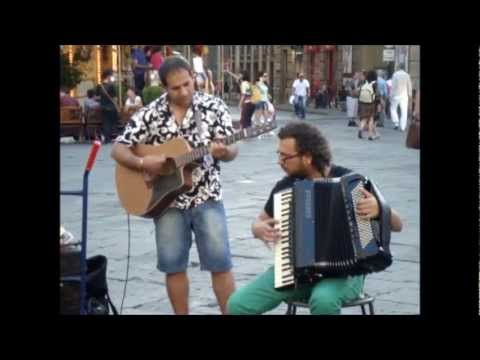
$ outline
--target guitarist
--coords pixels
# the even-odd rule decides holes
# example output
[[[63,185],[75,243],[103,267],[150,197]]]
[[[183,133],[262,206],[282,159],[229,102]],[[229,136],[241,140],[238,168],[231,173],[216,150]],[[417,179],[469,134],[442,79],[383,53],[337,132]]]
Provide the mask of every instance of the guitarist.
[[[131,150],[138,144],[158,145],[179,136],[188,141],[191,147],[209,146],[210,152],[192,172],[193,186],[191,190],[178,196],[168,210],[161,216],[154,219],[157,250],[157,269],[166,274],[167,292],[175,314],[189,314],[188,300],[189,281],[186,273],[193,232],[198,250],[201,270],[211,272],[213,289],[219,304],[222,314],[226,314],[226,304],[230,295],[235,289],[229,244],[225,210],[223,205],[220,178],[220,161],[230,162],[237,156],[238,150],[234,145],[227,146],[218,141],[222,138],[234,134],[230,112],[222,99],[210,95],[194,91],[194,81],[191,66],[183,57],[174,56],[166,59],[159,69],[159,76],[167,92],[131,116],[122,136],[118,137],[112,151],[112,157],[121,165],[144,172],[145,182],[150,182],[161,173],[166,160],[164,155],[137,157]]]

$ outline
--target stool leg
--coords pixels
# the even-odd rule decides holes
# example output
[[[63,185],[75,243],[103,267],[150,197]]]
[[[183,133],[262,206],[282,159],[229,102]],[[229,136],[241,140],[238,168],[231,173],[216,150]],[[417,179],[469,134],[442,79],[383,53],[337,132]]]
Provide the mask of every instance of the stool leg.
[[[296,315],[296,305],[289,303],[287,309],[286,315]]]
[[[361,305],[362,315],[366,315],[365,306],[363,305]]]
[[[373,302],[370,302],[369,305],[370,315],[374,315],[374,311]]]
[[[292,315],[293,305],[294,304],[289,304],[291,303],[287,304],[287,310],[286,315]]]

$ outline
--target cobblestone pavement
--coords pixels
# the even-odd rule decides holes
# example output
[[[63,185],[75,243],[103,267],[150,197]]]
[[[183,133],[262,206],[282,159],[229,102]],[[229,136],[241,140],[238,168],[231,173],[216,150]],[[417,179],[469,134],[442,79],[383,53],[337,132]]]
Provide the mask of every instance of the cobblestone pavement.
[[[335,163],[351,168],[372,178],[380,187],[387,201],[400,213],[404,223],[404,231],[392,234],[393,265],[385,271],[367,276],[365,291],[376,297],[375,310],[377,314],[419,314],[420,281],[419,266],[420,219],[419,198],[419,151],[405,148],[405,133],[393,130],[391,123],[387,120],[384,128],[380,128],[381,139],[377,141],[361,140],[357,138],[357,128],[346,127],[347,121],[344,113],[335,112],[327,115],[318,113],[308,115],[306,120],[321,128],[331,143]],[[273,254],[259,241],[251,237],[250,224],[262,208],[273,185],[284,175],[276,162],[277,137],[273,135],[239,142],[239,155],[235,161],[222,164],[222,179],[236,283],[240,287],[268,268],[273,263]],[[120,311],[126,274],[128,244],[127,217],[116,196],[114,177],[114,162],[110,157],[111,145],[103,145],[90,178],[88,225],[88,256],[102,254],[108,257],[108,283],[112,299]],[[133,216],[130,220],[131,228],[131,252],[129,276],[122,314],[173,314],[166,292],[164,275],[156,269],[156,252],[153,221]],[[188,272],[190,280],[190,308],[192,314],[220,314],[211,286],[210,273],[199,271],[199,258],[194,244],[191,251]],[[80,189],[83,169],[90,149],[90,144],[61,144],[61,190]],[[74,197],[61,197],[60,219],[67,229],[80,238],[81,216],[81,199]],[[280,111],[277,120],[280,127],[292,118],[292,113]],[[287,306],[282,305],[268,314],[284,314]],[[359,308],[343,309],[343,314],[359,314]],[[308,309],[299,309],[298,314],[309,314]],[[239,118],[236,109],[232,106],[232,116]]]

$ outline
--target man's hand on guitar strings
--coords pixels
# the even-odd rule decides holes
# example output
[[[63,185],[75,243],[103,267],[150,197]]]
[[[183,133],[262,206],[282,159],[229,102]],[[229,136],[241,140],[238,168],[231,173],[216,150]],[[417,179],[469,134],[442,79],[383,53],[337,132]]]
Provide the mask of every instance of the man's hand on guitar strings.
[[[358,201],[356,209],[359,216],[362,220],[368,220],[376,218],[379,214],[379,205],[377,199],[371,193],[364,189],[359,189],[365,197]]]

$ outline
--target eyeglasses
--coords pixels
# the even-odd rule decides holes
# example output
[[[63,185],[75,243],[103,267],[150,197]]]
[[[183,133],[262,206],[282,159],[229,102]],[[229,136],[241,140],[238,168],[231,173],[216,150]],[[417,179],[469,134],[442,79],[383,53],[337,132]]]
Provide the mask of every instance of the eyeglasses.
[[[277,152],[278,159],[283,162],[284,162],[295,157],[297,157],[302,154],[300,154],[298,153],[290,155]]]

